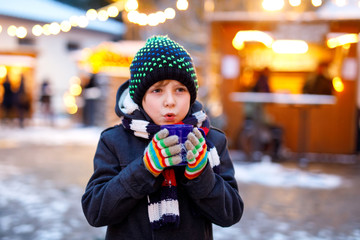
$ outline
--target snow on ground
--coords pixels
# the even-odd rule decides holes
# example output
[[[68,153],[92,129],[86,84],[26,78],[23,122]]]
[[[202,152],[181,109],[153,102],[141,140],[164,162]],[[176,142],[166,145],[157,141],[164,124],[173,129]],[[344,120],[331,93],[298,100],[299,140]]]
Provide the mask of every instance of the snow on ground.
[[[255,183],[268,186],[289,188],[292,187],[315,188],[320,189],[330,189],[338,187],[341,185],[342,181],[341,177],[334,175],[318,173],[314,173],[297,169],[292,169],[286,168],[279,164],[270,162],[258,162],[260,163],[242,164],[235,164],[235,176],[238,181],[248,183]]]
[[[82,188],[78,186],[68,186],[59,188],[50,180],[42,182],[34,175],[28,175],[18,168],[9,164],[0,162],[0,209],[2,213],[0,220],[0,239],[7,240],[37,239],[41,240],[84,239],[84,237],[101,239],[104,235],[104,229],[90,228],[84,219],[79,200],[83,192]],[[314,189],[331,189],[339,187],[344,181],[340,176],[320,173],[313,173],[297,169],[290,169],[276,163],[264,161],[255,163],[234,162],[236,180],[243,183],[264,185],[270,187],[278,187],[289,188],[296,187]],[[35,126],[22,129],[14,128],[10,129],[4,128],[0,129],[0,148],[13,147],[18,147],[24,144],[43,144],[51,146],[74,144],[85,145],[96,145],[102,129],[96,128],[54,128]],[[259,211],[252,221],[261,223],[260,227],[246,228],[242,226],[245,220],[229,228],[222,228],[214,225],[214,239],[219,240],[237,239],[241,238],[249,240],[257,239],[281,240],[290,239],[313,240],[333,240],[334,233],[327,229],[322,229],[315,237],[312,233],[305,231],[290,231],[291,225],[286,222],[270,219]],[[341,239],[348,240],[360,239],[360,230],[354,230],[351,234]],[[264,231],[263,226],[273,226],[273,231]],[[16,212],[10,209],[18,209]]]
[[[291,169],[283,167],[281,164],[274,163],[267,161],[252,163],[235,163],[235,173],[237,181],[248,183],[255,183],[268,186],[277,187],[298,187],[309,188],[330,189],[338,187],[342,182],[341,177],[334,175],[308,172],[297,169]],[[10,128],[1,129],[0,134],[0,148],[9,145],[16,145],[22,143],[26,143],[50,145],[63,145],[67,144],[90,145],[96,145],[98,141],[100,134],[103,129],[95,127],[89,128],[55,128],[35,126],[22,129],[16,128],[8,129]]]
[[[0,239],[5,240],[21,240],[25,239],[54,240],[72,239],[74,240],[91,239],[95,236],[104,236],[104,229],[94,229],[86,224],[81,210],[80,201],[83,189],[78,186],[72,185],[60,188],[54,185],[54,181],[39,179],[37,176],[28,174],[15,166],[1,163],[0,170],[0,190],[1,194],[0,201],[0,209],[1,213],[0,224]]]
[[[94,127],[84,128],[56,128],[37,126],[33,126],[22,129],[18,128],[7,128],[1,129],[0,134],[0,144],[11,143],[26,143],[46,145],[61,145],[70,144],[89,145],[96,144],[100,136],[102,129]]]

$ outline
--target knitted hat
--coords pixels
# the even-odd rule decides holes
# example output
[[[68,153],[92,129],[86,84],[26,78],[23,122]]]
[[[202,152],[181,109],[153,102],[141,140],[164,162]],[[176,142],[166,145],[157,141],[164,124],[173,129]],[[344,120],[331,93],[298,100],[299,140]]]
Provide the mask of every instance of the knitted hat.
[[[186,86],[190,94],[191,98],[190,103],[194,103],[197,95],[198,83],[197,77],[195,71],[191,57],[187,51],[181,46],[166,36],[153,36],[147,40],[145,46],[138,51],[134,58],[130,67],[131,79],[130,78],[129,90],[131,98],[139,105],[141,105],[143,96],[150,87],[157,82],[164,80],[177,80]]]

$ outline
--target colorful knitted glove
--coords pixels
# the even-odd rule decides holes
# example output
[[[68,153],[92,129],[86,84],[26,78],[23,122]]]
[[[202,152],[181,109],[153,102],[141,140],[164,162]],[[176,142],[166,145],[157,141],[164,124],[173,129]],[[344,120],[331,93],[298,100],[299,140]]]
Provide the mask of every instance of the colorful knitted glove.
[[[185,176],[190,180],[195,178],[199,176],[202,172],[206,165],[208,160],[207,157],[207,147],[205,139],[201,133],[197,128],[193,128],[193,132],[189,133],[187,137],[189,139],[185,142],[185,146],[187,150],[187,154],[186,156],[188,163],[185,170]]]
[[[156,133],[152,140],[149,144],[147,148],[143,159],[146,167],[149,172],[150,172],[156,177],[162,172],[164,168],[172,166],[179,164],[182,160],[180,154],[181,150],[181,146],[178,141],[178,136],[174,135],[168,136],[169,132],[166,128]]]

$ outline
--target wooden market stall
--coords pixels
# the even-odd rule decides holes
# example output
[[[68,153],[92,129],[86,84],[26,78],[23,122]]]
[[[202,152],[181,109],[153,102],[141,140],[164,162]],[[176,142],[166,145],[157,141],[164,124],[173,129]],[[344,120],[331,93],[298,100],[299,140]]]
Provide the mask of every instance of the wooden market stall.
[[[281,13],[276,14],[240,12],[213,12],[208,13],[207,18],[210,24],[211,43],[209,49],[209,77],[210,87],[219,98],[212,101],[222,101],[223,112],[226,116],[227,124],[224,130],[230,138],[230,148],[239,148],[239,137],[245,125],[248,102],[262,102],[256,98],[256,94],[254,98],[240,94],[252,91],[260,71],[266,67],[269,71],[268,78],[271,94],[290,95],[284,98],[289,100],[292,96],[301,95],[301,99],[310,99],[301,102],[291,101],[275,101],[267,99],[261,103],[265,121],[282,129],[283,133],[283,144],[292,152],[336,153],[341,154],[351,154],[356,151],[358,123],[357,115],[358,83],[359,76],[358,69],[359,50],[358,37],[360,30],[360,17],[339,18],[334,15],[330,17],[314,13],[291,14]],[[319,65],[326,62],[327,66],[327,73],[333,88],[330,101],[322,102],[320,94],[318,99],[304,92],[304,87],[310,75],[314,73]],[[286,52],[276,51],[275,46],[276,40],[298,40],[306,44],[306,52]],[[347,36],[353,39],[335,46],[328,45],[329,40],[343,40]],[[297,46],[289,50],[299,50],[302,46]]]

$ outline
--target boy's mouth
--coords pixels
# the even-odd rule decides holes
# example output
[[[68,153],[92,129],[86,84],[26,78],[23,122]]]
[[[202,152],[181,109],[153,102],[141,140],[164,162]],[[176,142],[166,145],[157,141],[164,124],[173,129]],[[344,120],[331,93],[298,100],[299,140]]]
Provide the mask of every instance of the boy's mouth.
[[[164,116],[167,121],[173,121],[176,115],[173,113],[168,113],[164,115]]]

